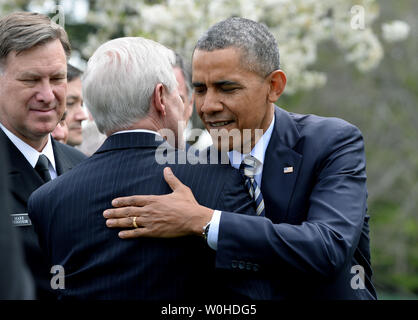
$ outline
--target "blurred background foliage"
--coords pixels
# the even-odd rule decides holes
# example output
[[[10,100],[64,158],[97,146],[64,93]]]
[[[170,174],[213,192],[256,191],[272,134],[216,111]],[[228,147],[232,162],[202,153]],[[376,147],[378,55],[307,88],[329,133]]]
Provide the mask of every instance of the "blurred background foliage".
[[[300,113],[311,113],[323,116],[340,117],[358,126],[363,132],[366,148],[371,236],[372,260],[375,284],[381,299],[418,299],[418,120],[418,48],[417,27],[418,2],[413,0],[387,0],[373,1],[363,0],[358,2],[373,8],[372,19],[367,19],[368,10],[365,11],[367,26],[378,36],[382,36],[382,25],[385,21],[400,20],[407,22],[410,28],[408,39],[400,42],[381,42],[384,54],[377,67],[363,72],[347,61],[347,56],[341,46],[330,38],[323,37],[318,43],[315,59],[306,66],[306,72],[320,70],[326,77],[320,81],[321,85],[313,85],[307,91],[302,84],[290,93],[282,96],[277,104],[289,111]],[[62,5],[66,8],[65,25],[74,49],[83,59],[88,59],[88,52],[105,40],[126,35],[146,35],[173,47],[172,43],[165,43],[150,31],[145,32],[141,28],[138,3],[148,6],[170,4],[175,7],[176,1],[150,0],[146,1],[116,0],[105,1],[100,0],[52,1],[28,0],[8,1],[0,0],[0,16],[17,9],[46,12],[52,5]],[[300,4],[312,5],[312,0],[296,0]],[[194,127],[202,126],[194,114]],[[197,4],[208,6],[205,0],[196,0]],[[204,25],[194,33],[199,33],[208,27]],[[278,6],[288,1],[276,0]],[[210,25],[213,21],[207,18],[204,23]],[[185,21],[171,21],[170,23],[181,24]],[[275,5],[274,0],[262,2]],[[80,19],[77,15],[86,15],[86,19]],[[175,49],[181,52],[187,45]],[[286,71],[286,56],[282,67]],[[357,1],[345,0],[352,5]],[[279,48],[283,45],[278,36]],[[290,72],[289,81],[295,73]],[[186,1],[181,1],[184,7]],[[51,18],[55,12],[50,13]]]

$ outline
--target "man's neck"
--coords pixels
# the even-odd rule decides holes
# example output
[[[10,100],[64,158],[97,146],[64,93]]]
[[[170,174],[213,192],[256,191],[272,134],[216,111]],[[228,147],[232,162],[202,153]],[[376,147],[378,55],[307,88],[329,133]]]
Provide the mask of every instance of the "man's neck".
[[[48,142],[48,133],[45,137],[44,135],[40,140],[32,140],[26,139],[25,141],[22,137],[18,137],[21,139],[26,143],[38,151],[41,152],[45,147]]]
[[[6,125],[2,123],[3,127],[7,129],[8,131],[28,145],[30,146],[39,152],[42,152],[48,141],[49,137],[49,133],[43,136],[38,137],[34,138],[29,138],[21,134],[9,126]]]

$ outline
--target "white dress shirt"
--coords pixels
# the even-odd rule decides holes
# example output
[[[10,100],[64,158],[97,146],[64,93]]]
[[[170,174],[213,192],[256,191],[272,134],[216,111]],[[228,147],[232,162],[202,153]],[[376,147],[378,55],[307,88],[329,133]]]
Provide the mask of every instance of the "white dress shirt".
[[[261,168],[257,170],[257,173],[254,178],[257,183],[261,189],[261,182],[264,162],[266,150],[270,140],[274,126],[275,120],[275,116],[274,114],[271,124],[263,135],[251,151],[250,154],[258,160],[261,164]],[[219,226],[221,215],[221,211],[215,210],[213,214],[212,218],[210,222],[210,226],[207,240],[208,244],[212,249],[217,250],[218,239],[219,231]],[[240,166],[242,161],[248,154],[242,154],[234,150],[227,153],[228,154],[231,166],[238,170]]]
[[[57,176],[55,160],[50,134],[48,134],[48,141],[47,143],[41,152],[38,151],[16,136],[0,123],[0,127],[12,142],[17,148],[24,156],[33,168],[35,167],[40,155],[43,154],[48,158],[48,167],[51,179],[55,179]]]
[[[131,130],[124,130],[113,133],[112,135],[126,133],[136,132],[151,133],[156,135],[161,136],[160,133],[159,133],[155,131],[144,129],[133,129]]]

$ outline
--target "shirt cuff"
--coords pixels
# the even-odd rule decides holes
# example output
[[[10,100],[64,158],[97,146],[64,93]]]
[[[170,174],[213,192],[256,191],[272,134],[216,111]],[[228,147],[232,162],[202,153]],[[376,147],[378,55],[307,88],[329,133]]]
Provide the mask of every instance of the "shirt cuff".
[[[221,211],[217,210],[215,210],[213,214],[210,223],[210,225],[207,240],[209,247],[216,251],[217,249],[218,241],[219,227],[221,215]]]

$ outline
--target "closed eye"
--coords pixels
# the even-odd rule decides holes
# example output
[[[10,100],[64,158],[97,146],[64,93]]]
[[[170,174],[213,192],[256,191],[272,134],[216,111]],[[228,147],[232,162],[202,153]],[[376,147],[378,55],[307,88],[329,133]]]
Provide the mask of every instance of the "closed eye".
[[[54,82],[63,82],[67,79],[64,77],[54,77],[56,78],[51,78],[51,81]]]
[[[239,87],[233,86],[222,86],[220,89],[224,92],[233,92],[239,89]]]
[[[20,81],[25,82],[29,82],[29,83],[37,81],[37,79],[20,79]]]
[[[195,93],[200,94],[204,93],[206,91],[206,87],[204,86],[195,86],[194,89]]]
[[[220,91],[226,93],[232,93],[242,88],[242,86],[238,83],[234,81],[224,80],[223,80],[215,83],[216,88]]]

